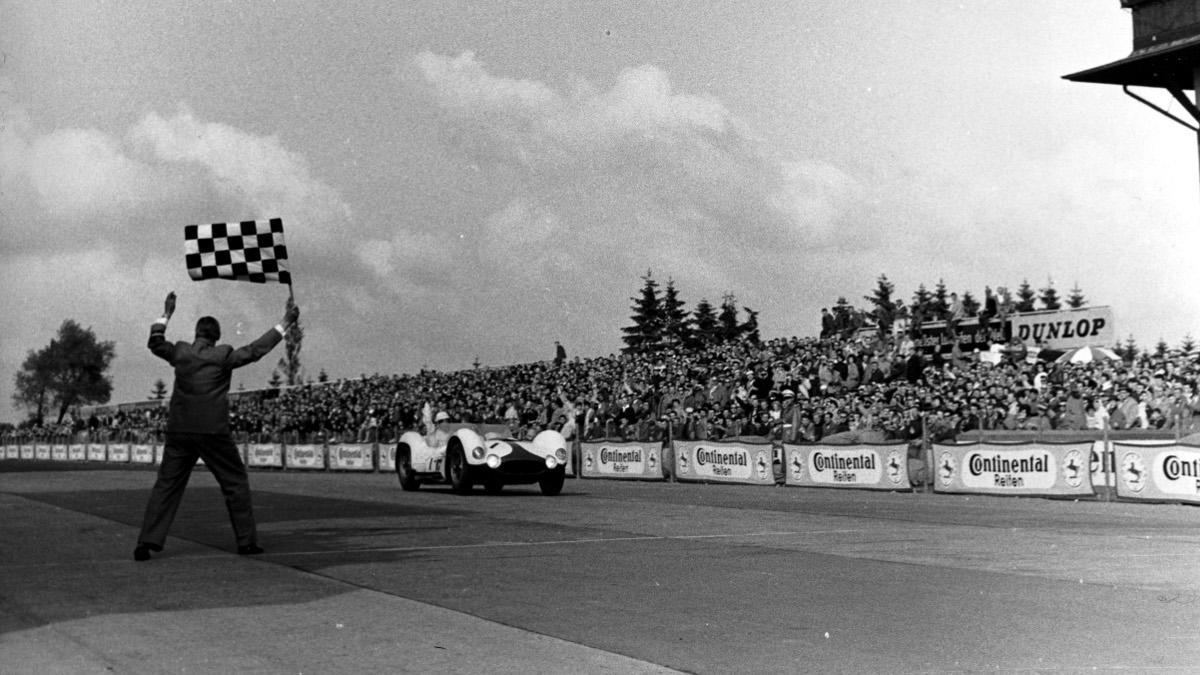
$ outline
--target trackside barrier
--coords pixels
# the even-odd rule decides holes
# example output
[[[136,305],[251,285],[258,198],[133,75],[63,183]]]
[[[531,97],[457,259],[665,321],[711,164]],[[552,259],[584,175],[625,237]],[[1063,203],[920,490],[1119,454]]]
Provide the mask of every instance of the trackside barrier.
[[[395,462],[396,442],[389,442],[387,443],[380,443],[378,449],[378,470],[381,472],[395,472],[396,467]]]
[[[128,463],[130,460],[130,444],[126,443],[112,443],[107,446],[107,461],[111,463]]]
[[[107,449],[104,443],[86,443],[86,456],[88,461],[107,461]]]
[[[154,464],[157,452],[154,444],[134,443],[130,445],[130,462],[137,464]]]
[[[67,461],[69,457],[69,453],[68,446],[61,444],[56,444],[50,447],[50,452],[51,454],[50,459],[53,461]]]
[[[51,446],[43,444],[38,444],[34,446],[34,453],[35,459],[42,460],[50,459],[51,454]]]
[[[4,455],[6,459],[20,459],[20,446],[15,444],[6,445]]]
[[[775,479],[772,465],[773,447],[769,441],[745,442],[675,441],[673,445],[675,453],[675,476],[678,481],[721,482],[764,485],[775,485]]]
[[[1115,465],[1117,498],[1123,499],[1195,503],[1200,504],[1200,448],[1175,444],[1168,445],[1130,442],[1114,442]]]
[[[87,446],[82,444],[72,444],[68,446],[68,459],[71,461],[87,461]]]
[[[594,478],[646,480],[664,480],[662,452],[662,445],[660,441],[642,443],[618,441],[588,442],[581,443],[581,478]]]
[[[327,454],[328,468],[332,470],[357,471],[375,471],[374,454],[374,444],[368,443],[332,443],[327,446]]]
[[[1039,443],[1005,444],[979,443],[964,445],[933,444],[934,492],[1039,496],[1093,496],[1090,465],[1091,441],[1059,444]]]
[[[276,443],[247,443],[245,450],[245,459],[247,466],[252,467],[283,468],[283,455],[282,446]]]
[[[785,484],[791,486],[834,488],[851,488],[885,490],[908,490],[911,486],[908,473],[907,442],[892,444],[830,445],[805,445],[783,444],[785,473]]]
[[[326,466],[326,457],[325,446],[321,444],[289,444],[284,446],[284,456],[285,468],[291,469],[324,470]]]

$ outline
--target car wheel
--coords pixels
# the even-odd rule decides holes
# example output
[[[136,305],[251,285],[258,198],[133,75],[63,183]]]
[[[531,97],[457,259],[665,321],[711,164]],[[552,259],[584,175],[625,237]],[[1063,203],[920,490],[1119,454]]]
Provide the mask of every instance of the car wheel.
[[[454,446],[447,451],[446,459],[450,482],[454,492],[461,494],[469,493],[473,486],[470,469],[465,459],[462,449]]]
[[[403,491],[414,491],[418,489],[420,485],[420,480],[416,477],[411,464],[411,451],[406,447],[396,451],[395,466],[399,482]]]
[[[548,473],[539,479],[539,486],[543,495],[548,496],[554,496],[559,494],[563,487],[565,479],[565,468],[561,467]]]

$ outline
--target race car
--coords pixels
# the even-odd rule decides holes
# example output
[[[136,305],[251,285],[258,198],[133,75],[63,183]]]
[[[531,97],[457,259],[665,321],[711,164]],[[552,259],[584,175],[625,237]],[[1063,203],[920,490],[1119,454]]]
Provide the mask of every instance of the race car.
[[[443,445],[431,446],[427,437],[416,431],[404,432],[398,440],[395,457],[395,466],[401,488],[406,491],[417,490],[422,483],[448,483],[457,494],[468,494],[475,484],[482,484],[488,493],[499,493],[505,485],[538,484],[543,495],[552,496],[560,493],[564,483],[567,460],[567,443],[561,434],[552,430],[541,431],[531,442],[507,438],[507,427],[500,425],[453,424],[449,428],[450,432]]]

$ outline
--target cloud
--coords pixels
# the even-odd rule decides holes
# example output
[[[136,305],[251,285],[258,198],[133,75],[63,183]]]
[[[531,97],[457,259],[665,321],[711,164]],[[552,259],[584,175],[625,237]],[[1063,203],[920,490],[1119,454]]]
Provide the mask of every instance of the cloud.
[[[248,207],[249,214],[233,218],[255,218],[282,217],[290,229],[301,229],[314,243],[335,240],[344,234],[350,218],[350,210],[335,190],[312,176],[306,160],[298,153],[287,150],[276,137],[251,134],[221,123],[199,121],[189,112],[183,111],[168,119],[151,112],[130,131],[130,138],[135,145],[147,148],[153,156],[164,162],[189,164],[201,167],[218,193]]]
[[[618,247],[634,238],[633,249],[608,261],[673,255],[681,242],[693,242],[698,231],[724,247],[724,254],[736,262],[756,253],[762,240],[778,247],[800,243],[809,229],[827,230],[852,190],[853,179],[813,159],[786,166],[772,159],[723,103],[711,97],[675,92],[666,72],[650,64],[622,70],[607,90],[580,79],[567,91],[559,91],[544,82],[506,78],[490,74],[470,51],[453,58],[426,52],[413,57],[421,81],[442,114],[447,142],[472,163],[499,165],[521,173],[519,199],[497,209],[487,229],[508,217],[537,228],[556,221],[562,234],[556,250],[578,246]],[[540,205],[540,221],[521,218],[509,208],[518,204]],[[630,267],[645,270],[640,259]],[[653,233],[640,228],[653,223]],[[614,226],[623,236],[613,237]]]
[[[351,211],[335,190],[311,174],[304,156],[284,147],[278,138],[249,133],[224,124],[205,122],[185,111],[168,118],[152,112],[121,134],[94,128],[37,129],[23,110],[12,105],[4,110],[0,133],[0,224],[4,245],[0,250],[0,314],[16,318],[0,344],[0,373],[16,373],[26,350],[45,345],[66,317],[94,327],[99,338],[118,341],[118,359],[113,372],[120,379],[155,372],[155,365],[144,351],[144,321],[161,310],[161,297],[173,287],[181,293],[180,321],[185,325],[199,317],[190,313],[222,307],[232,340],[239,324],[254,332],[278,319],[284,297],[253,285],[222,282],[188,285],[182,258],[182,228],[186,223],[283,216],[296,274],[301,292],[318,288],[329,291],[328,299],[299,296],[307,308],[353,306],[347,299],[362,300],[363,293],[341,292],[361,279],[353,247],[328,245],[343,242]],[[0,382],[0,400],[9,400],[11,376]],[[328,341],[318,327],[313,342]]]
[[[884,159],[854,170],[811,156],[781,157],[719,99],[676,91],[666,72],[649,64],[622,70],[608,86],[579,79],[559,88],[546,81],[508,78],[493,73],[469,51],[452,57],[426,52],[412,59],[422,87],[439,116],[448,150],[494,174],[511,178],[512,193],[498,198],[479,228],[491,246],[505,230],[514,242],[531,235],[522,255],[524,273],[511,280],[546,285],[572,304],[602,295],[622,298],[648,266],[660,277],[673,276],[688,301],[732,291],[752,307],[777,306],[778,314],[763,312],[764,330],[798,335],[815,326],[816,309],[842,294],[855,298],[870,291],[878,274],[886,272],[906,298],[921,283],[931,286],[944,278],[949,287],[981,296],[983,284],[1015,286],[1026,277],[1037,287],[1053,276],[1061,294],[1078,281],[1095,304],[1128,295],[1121,285],[1132,265],[1166,285],[1187,275],[1186,251],[1195,250],[1196,235],[1178,230],[1195,206],[1177,197],[1195,189],[1179,179],[1194,175],[1194,167],[1171,167],[1150,175],[1100,141],[1058,139],[1010,145],[996,154],[994,138],[944,138],[912,156]],[[1173,307],[1197,313],[1197,295],[1175,299],[1149,298],[1124,312],[1139,323],[1142,316],[1163,316]],[[584,292],[533,271],[566,268],[583,278],[618,278]],[[552,267],[555,260],[570,260],[570,268]]]

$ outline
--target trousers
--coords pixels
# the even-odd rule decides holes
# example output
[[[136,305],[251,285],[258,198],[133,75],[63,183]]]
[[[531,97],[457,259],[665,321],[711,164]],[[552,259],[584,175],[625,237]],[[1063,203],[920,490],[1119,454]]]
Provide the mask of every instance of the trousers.
[[[138,542],[157,550],[161,549],[178,510],[192,471],[198,459],[202,459],[220,486],[238,546],[257,545],[257,535],[247,472],[236,445],[228,434],[167,433],[165,441],[162,461],[144,515]]]

